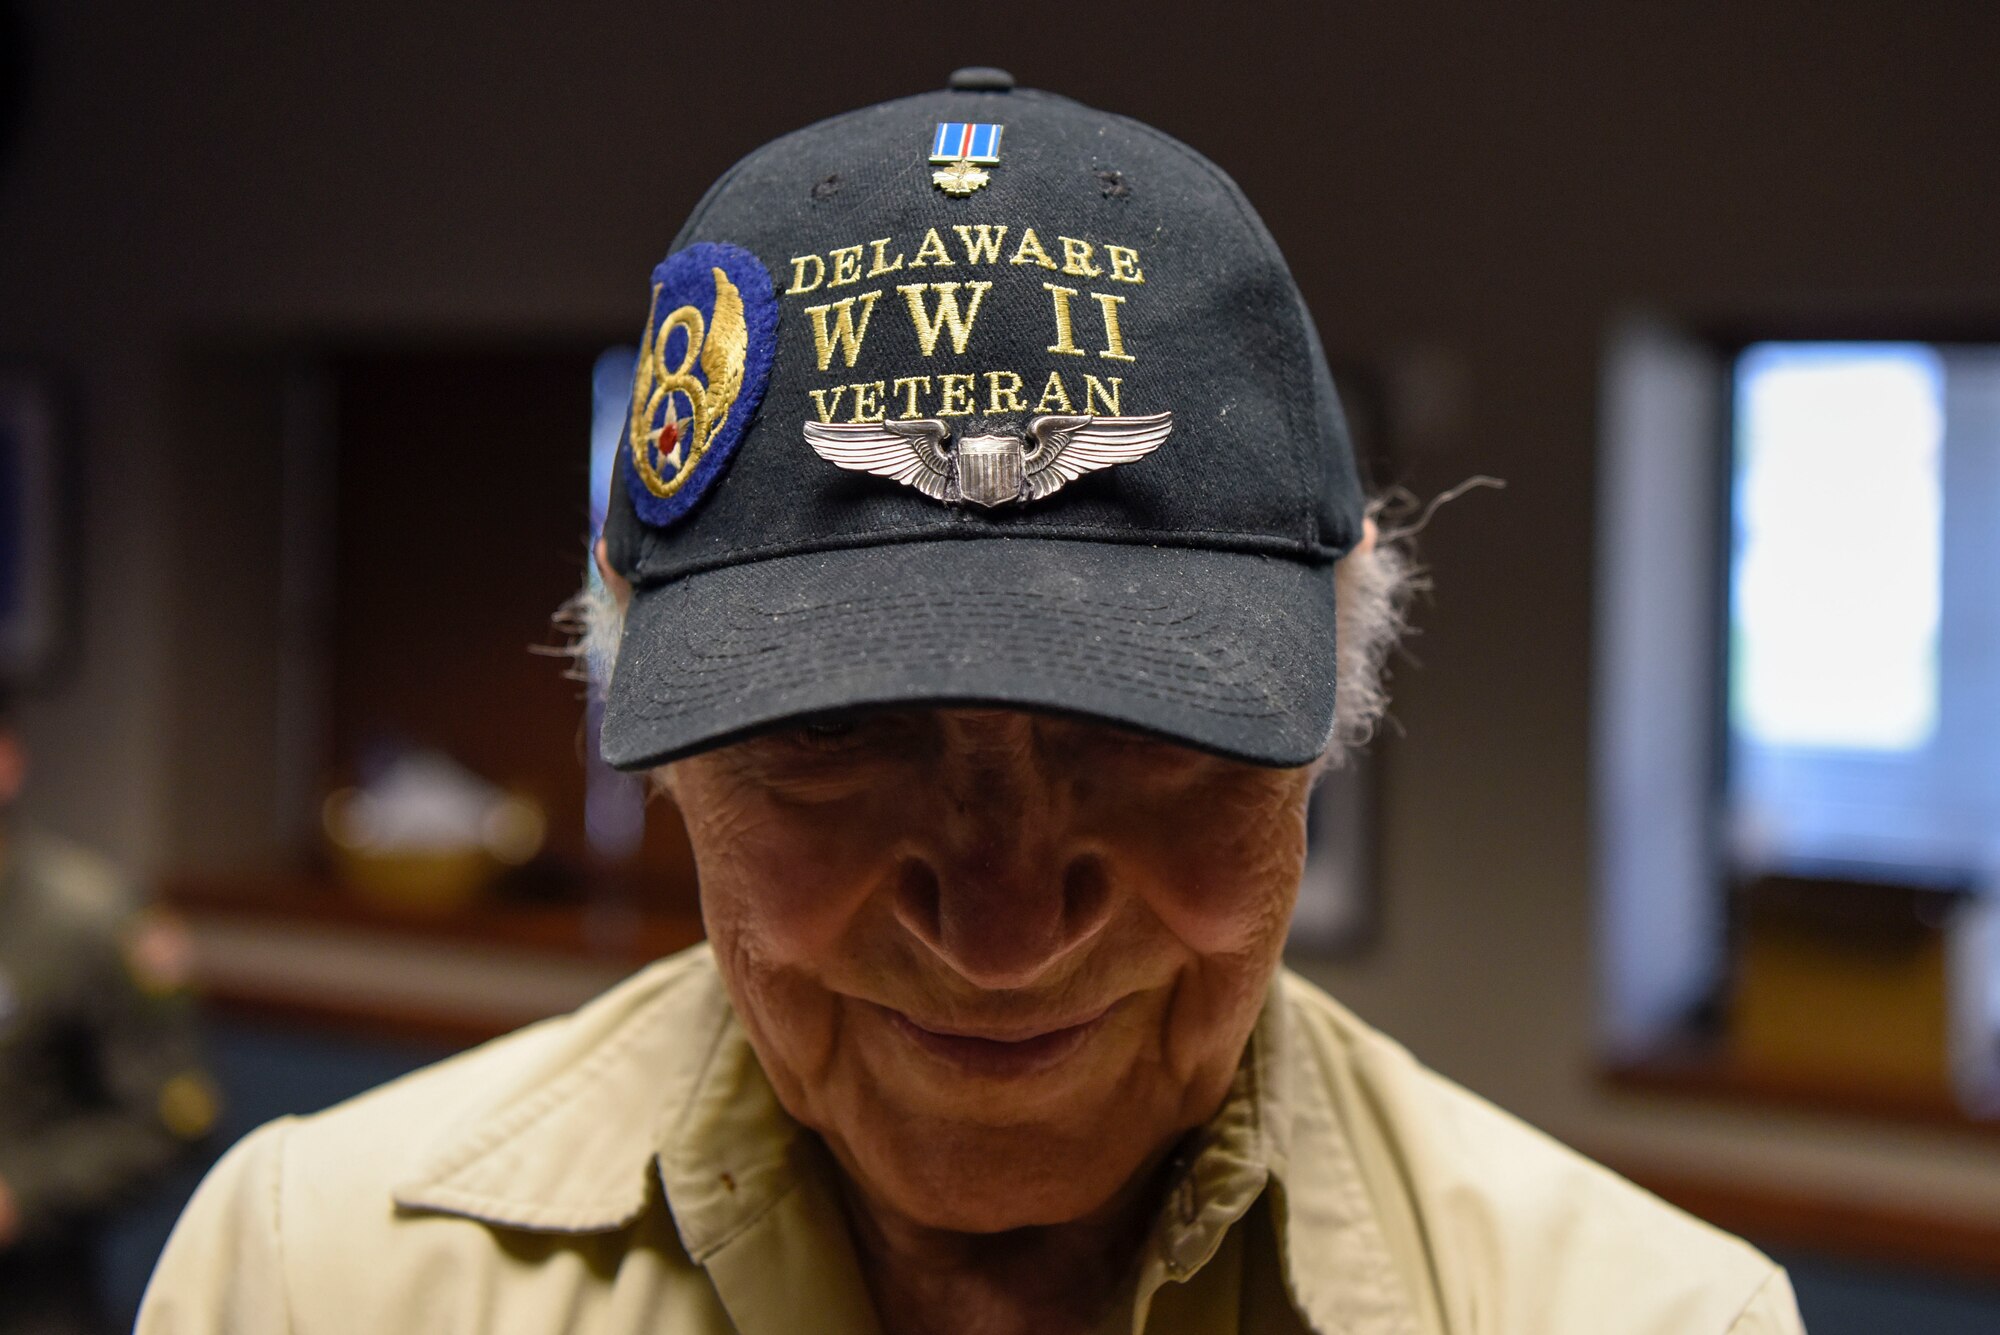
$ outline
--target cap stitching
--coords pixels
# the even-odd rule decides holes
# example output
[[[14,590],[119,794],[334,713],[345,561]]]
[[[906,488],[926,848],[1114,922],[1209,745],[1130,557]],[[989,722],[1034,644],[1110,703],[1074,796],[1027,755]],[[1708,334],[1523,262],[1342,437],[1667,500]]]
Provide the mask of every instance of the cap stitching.
[[[1128,642],[1118,664],[1127,667],[1135,659],[1166,676],[1235,687],[1245,685],[1240,680],[1217,680],[1216,671],[1235,677],[1250,665],[1239,658],[1234,661],[1224,658],[1210,663],[1211,671],[1198,671],[1194,665],[1206,657],[1195,650],[1173,655],[1170,646]],[[686,671],[706,674],[732,671],[743,662],[766,656],[780,646],[775,640],[746,645],[733,652],[720,648],[703,652],[681,665]],[[921,636],[908,633],[882,633],[880,627],[868,627],[870,643],[884,648],[914,646],[933,649],[932,658],[946,659],[958,656],[928,644]],[[1043,662],[1041,658],[1015,652],[1025,642],[1044,644],[1062,642],[1055,637],[1045,636],[1033,640],[1017,636],[1017,643],[999,649],[996,656],[1005,661]],[[1111,662],[1106,654],[1080,650],[1071,643],[1069,662]]]
[[[1270,556],[1321,565],[1339,558],[1341,550],[1317,541],[1302,545],[1298,540],[1236,530],[1164,529],[1126,529],[1086,536],[1066,529],[1024,524],[1002,530],[976,529],[897,528],[860,534],[827,535],[811,543],[773,543],[707,558],[685,561],[669,572],[656,573],[640,568],[633,572],[635,585],[644,588],[658,587],[695,575],[771,559],[922,541],[1048,539],[1126,546],[1189,545],[1178,540],[1204,538],[1219,545],[1189,549]]]
[[[1117,694],[1139,696],[1155,701],[1194,708],[1214,717],[1254,719],[1286,718],[1286,711],[1271,705],[1267,698],[1259,707],[1248,707],[1251,702],[1203,694],[1192,690],[1178,691],[1162,689],[1087,663],[1077,663],[1078,674],[1118,688]],[[704,695],[687,695],[664,699],[652,698],[636,712],[638,718],[660,721],[684,716],[709,703],[722,691]],[[771,690],[789,690],[806,681],[823,679],[824,672],[802,668],[796,673],[759,680],[756,685]],[[738,681],[728,695],[740,694],[743,684]],[[983,692],[971,691],[966,698],[984,698]],[[1070,707],[1092,712],[1086,707],[1072,702]],[[1000,659],[1010,663],[1018,660]]]
[[[1104,654],[1076,654],[1064,662],[1064,666],[1082,666],[1088,668],[1125,668],[1133,658],[1150,658],[1149,670],[1191,685],[1221,685],[1244,699],[1258,694],[1246,680],[1224,679],[1201,673],[1185,660],[1177,661],[1159,654],[1145,655],[1139,646],[1126,646],[1133,653],[1115,664]],[[701,659],[679,665],[690,673],[700,673],[704,679],[715,679],[711,688],[706,685],[682,693],[682,699],[717,693],[732,693],[744,685],[741,676],[723,682],[719,674],[739,670],[746,660],[758,660],[780,648],[776,642],[748,647],[739,654],[704,654]],[[871,637],[872,643],[887,648],[931,648],[934,661],[957,657],[923,643],[910,636],[894,638]],[[1031,662],[1046,668],[1049,662],[1004,650],[993,656],[981,656],[991,662]],[[781,677],[793,680],[802,675],[819,678],[829,674],[824,665],[817,661],[808,672],[796,673],[780,673],[780,677],[764,677],[761,683],[772,683]],[[1206,699],[1228,699],[1228,693],[1193,691]],[[1223,670],[1244,668],[1244,664],[1221,664]],[[844,668],[859,669],[865,664],[849,661]],[[1125,673],[1118,673],[1114,679],[1126,681]]]
[[[1033,634],[995,612],[974,608],[955,614],[971,624],[982,622],[1005,624],[1012,638],[998,650],[982,655],[989,661],[1047,667],[1044,656],[1015,652],[1035,644],[1055,644],[1066,650],[1065,668],[1156,700],[1196,703],[1213,715],[1268,718],[1285,712],[1272,698],[1272,676],[1226,646],[1205,647],[1194,638],[1204,620],[1199,609],[1190,609],[1165,624],[1135,616],[1121,618],[1130,625],[1166,632],[1150,641],[1137,635],[1119,636],[1124,655],[1114,659],[1059,633]],[[767,632],[764,642],[743,644],[732,653],[727,642],[689,645],[695,653],[681,665],[688,673],[673,697],[651,699],[641,716],[658,719],[682,715],[714,699],[739,693],[745,684],[741,665],[777,651],[785,635],[740,619],[731,631]],[[865,634],[877,648],[940,648],[922,622],[936,619],[934,611],[896,607],[906,618],[900,625],[840,626],[839,621],[854,622],[865,606],[892,604],[895,599],[842,599],[769,612],[772,621],[836,613],[816,627],[824,634]],[[1104,628],[1106,612],[1155,610],[1140,606],[1016,590],[1006,592],[1014,601],[1068,604],[1100,613],[1089,624]],[[783,690],[828,676],[827,664],[796,662],[756,680],[758,687]],[[1153,680],[1135,679],[1128,670],[1135,657],[1157,674]],[[1176,682],[1211,690],[1173,689]],[[865,665],[853,663],[849,674]]]

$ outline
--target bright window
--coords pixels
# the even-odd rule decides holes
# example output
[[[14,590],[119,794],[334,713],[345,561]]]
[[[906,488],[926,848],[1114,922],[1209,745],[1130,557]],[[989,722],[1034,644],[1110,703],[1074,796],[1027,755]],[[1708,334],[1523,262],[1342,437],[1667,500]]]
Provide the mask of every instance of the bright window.
[[[1926,344],[1762,343],[1747,348],[1735,361],[1728,644],[1728,835],[1738,875],[1835,869],[1905,880],[1974,875],[2000,854],[2000,500],[2000,349],[1945,350]]]
[[[1922,345],[1763,344],[1748,351],[1737,364],[1734,492],[1732,723],[1739,740],[1751,746],[1910,751],[1927,745],[1936,726],[1940,581],[1942,372],[1936,352]]]

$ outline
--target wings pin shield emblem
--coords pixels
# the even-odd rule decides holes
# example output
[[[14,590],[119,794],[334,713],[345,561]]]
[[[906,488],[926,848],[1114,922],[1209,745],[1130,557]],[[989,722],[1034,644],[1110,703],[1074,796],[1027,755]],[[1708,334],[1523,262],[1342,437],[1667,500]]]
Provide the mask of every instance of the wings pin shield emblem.
[[[1025,438],[1010,434],[971,434],[950,445],[950,428],[940,419],[804,425],[805,440],[818,455],[842,468],[887,477],[941,501],[990,507],[1041,500],[1087,473],[1144,458],[1165,441],[1172,429],[1172,412],[1140,416],[1044,415],[1028,419]]]

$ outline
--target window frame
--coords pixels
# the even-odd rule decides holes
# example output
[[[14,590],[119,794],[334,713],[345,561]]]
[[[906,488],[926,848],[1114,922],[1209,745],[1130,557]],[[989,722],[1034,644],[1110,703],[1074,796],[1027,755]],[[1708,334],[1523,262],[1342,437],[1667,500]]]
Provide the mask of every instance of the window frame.
[[[1939,1100],[1884,1093],[1862,1081],[1816,1083],[1747,1068],[1728,1059],[1726,1012],[1754,887],[1735,883],[1725,840],[1731,746],[1727,649],[1732,609],[1732,505],[1737,445],[1735,369],[1745,349],[1766,342],[1926,343],[1948,358],[1968,346],[2000,347],[2000,326],[1982,321],[1839,315],[1679,319],[1641,310],[1615,323],[1606,341],[1600,383],[1592,782],[1598,983],[1596,1035],[1599,1073],[1613,1087],[1827,1109],[2000,1132],[2000,1093],[1962,1082],[1957,1097]],[[1935,904],[1938,888],[1954,899],[1951,956],[1964,969],[1968,951],[2000,938],[2000,893],[1973,894],[1962,877],[1926,884],[1856,882],[1856,893],[1892,913],[1896,904]]]

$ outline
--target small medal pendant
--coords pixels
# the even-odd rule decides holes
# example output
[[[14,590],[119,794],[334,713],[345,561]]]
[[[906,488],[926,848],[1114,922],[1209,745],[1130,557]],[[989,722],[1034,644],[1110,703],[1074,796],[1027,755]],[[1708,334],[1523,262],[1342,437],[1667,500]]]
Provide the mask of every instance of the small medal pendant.
[[[929,162],[942,165],[932,175],[933,183],[951,197],[966,197],[989,183],[990,175],[983,167],[998,164],[1000,144],[1004,126],[994,123],[939,123],[931,140]]]
[[[949,196],[964,197],[987,185],[991,175],[967,160],[960,160],[934,172],[932,178],[935,184]]]

